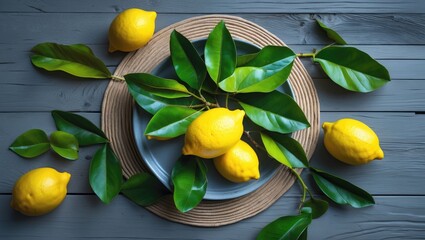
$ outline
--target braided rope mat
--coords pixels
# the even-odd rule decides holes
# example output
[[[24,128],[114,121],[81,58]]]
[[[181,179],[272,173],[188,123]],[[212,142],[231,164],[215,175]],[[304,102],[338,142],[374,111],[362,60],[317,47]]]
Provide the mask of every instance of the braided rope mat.
[[[187,213],[180,213],[175,207],[171,196],[166,197],[156,204],[146,208],[151,212],[166,219],[177,222],[196,226],[213,227],[230,224],[255,215],[267,208],[280,198],[295,182],[295,178],[288,169],[282,166],[277,170],[275,175],[265,184],[254,192],[235,199],[216,201],[203,201],[194,209]],[[114,74],[118,76],[122,76],[128,73],[139,72],[149,72],[169,55],[169,38],[171,31],[175,29],[191,40],[206,38],[215,25],[221,20],[225,21],[226,25],[234,38],[247,41],[261,47],[268,45],[285,45],[281,40],[263,28],[239,17],[224,15],[207,15],[184,20],[169,26],[156,33],[148,44],[143,48],[129,54],[125,57],[117,68]],[[134,102],[128,91],[125,83],[111,80],[104,95],[102,110],[102,128],[111,141],[112,147],[122,163],[123,169],[123,175],[127,178],[137,173],[148,170],[138,152],[132,131],[132,113]],[[311,78],[300,61],[296,58],[289,80],[296,99],[311,124],[311,128],[294,133],[293,137],[301,143],[310,159],[316,146],[319,133],[319,103],[317,94]]]

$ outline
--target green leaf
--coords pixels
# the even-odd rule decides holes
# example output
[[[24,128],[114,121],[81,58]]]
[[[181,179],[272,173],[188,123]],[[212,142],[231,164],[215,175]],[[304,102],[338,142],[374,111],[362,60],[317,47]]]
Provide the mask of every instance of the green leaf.
[[[320,199],[312,198],[305,202],[304,202],[302,206],[311,208],[312,212],[312,218],[314,219],[318,218],[324,214],[328,209],[328,202]]]
[[[173,138],[182,135],[186,132],[187,128],[191,122],[201,114],[201,111],[197,111],[187,107],[175,106],[166,106],[157,112],[151,119],[147,125],[144,134],[148,136],[162,137],[167,138]]]
[[[333,81],[342,87],[349,90],[359,92],[370,92],[381,87],[391,80],[387,69],[367,54],[353,47],[331,46],[322,49],[317,53],[315,54],[314,61],[319,63],[324,71],[330,78]]]
[[[94,55],[90,48],[82,44],[69,45],[65,45],[53,43],[42,43],[33,47],[31,50],[34,54],[30,57],[32,62],[36,67],[42,68],[48,71],[63,71],[75,76],[85,78],[110,78],[111,74],[110,72],[102,61]]]
[[[268,154],[273,158],[284,165],[290,168],[294,168],[292,166],[283,152],[280,145],[276,142],[268,135],[264,133],[261,133],[261,138],[264,145]]]
[[[242,55],[237,56],[237,62],[236,67],[241,67],[246,66],[246,64],[252,60],[257,56],[259,52],[255,52],[257,53],[253,53]]]
[[[290,168],[305,168],[309,167],[308,160],[304,150],[301,145],[294,139],[290,137],[285,135],[275,134],[274,133],[266,134],[262,132],[261,134],[261,138],[264,145],[268,154],[281,163]]]
[[[327,34],[328,38],[335,41],[338,44],[345,45],[347,44],[345,40],[335,31],[327,26],[322,22],[320,20],[316,19],[316,21],[319,25]]]
[[[311,168],[313,177],[316,183],[325,195],[335,202],[342,205],[348,204],[355,208],[360,208],[370,206],[375,204],[374,200],[372,196],[364,190],[352,184],[347,181],[325,172],[317,169]]]
[[[155,203],[163,196],[169,192],[158,180],[158,179],[147,173],[143,172],[144,173],[139,173],[130,177],[127,181],[123,183],[121,191],[125,196],[135,203],[142,206],[147,206],[151,205]]]
[[[54,119],[56,126],[58,130],[70,133],[76,137],[80,146],[85,146],[95,144],[104,143],[108,142],[106,135],[95,125],[85,118],[79,115],[73,113],[56,110],[52,111],[52,116]]]
[[[140,85],[136,84],[131,81],[127,81],[127,86],[130,93],[137,104],[145,110],[153,115],[161,109],[167,106],[187,106],[189,107],[201,103],[200,101],[194,98],[185,98],[171,99],[160,97],[151,93],[144,87]]]
[[[78,155],[79,147],[77,138],[73,135],[69,133],[61,131],[54,131],[50,136],[50,144],[52,149],[58,154],[62,157],[70,160],[74,160],[78,159]]]
[[[286,216],[279,218],[272,222],[262,229],[256,239],[259,240],[291,240],[298,239],[307,228],[311,221],[311,214],[305,213],[295,216]]]
[[[268,93],[260,93],[240,94],[236,96],[245,111],[247,116],[256,124],[268,130],[285,134],[289,133],[309,127],[310,125],[303,112],[296,102],[289,95],[276,91]]]
[[[206,42],[204,51],[205,59],[205,64],[208,72],[211,78],[217,83],[228,77],[233,74],[236,67],[236,48],[235,43],[230,33],[226,27],[224,21],[220,21],[210,33]]]
[[[175,98],[190,97],[190,93],[186,87],[175,80],[171,79],[167,79],[155,76],[150,74],[144,73],[132,73],[124,76],[125,80],[126,80],[127,84],[138,85],[146,89],[151,93],[160,97],[173,99]]]
[[[121,165],[119,161],[111,148],[108,144],[104,144],[95,154],[91,162],[89,172],[89,180],[91,188],[101,201],[107,204],[111,202],[114,197],[118,195],[121,189],[122,181],[122,174]]]
[[[207,187],[206,168],[205,164],[202,159],[200,159],[194,156],[186,156],[182,155],[175,164],[173,168],[171,176],[174,187],[174,191],[173,196],[175,205],[178,210],[183,213],[189,211],[195,207],[200,203],[204,196],[206,192]]]
[[[170,40],[170,49],[172,62],[175,70],[179,78],[185,82],[194,89],[199,90],[206,76],[206,68],[204,62],[197,51],[189,40],[181,34],[175,30],[171,33]]]
[[[49,140],[47,134],[43,130],[37,129],[31,129],[22,134],[16,138],[9,148],[11,150],[17,154],[22,157],[29,158],[33,158],[38,156],[44,153],[50,149],[50,145]]]
[[[307,227],[300,236],[297,240],[307,240],[308,238],[308,227]]]
[[[286,81],[291,71],[296,54],[289,48],[281,46],[266,46],[250,60],[245,63],[243,67],[236,68],[235,72],[229,77],[219,83],[220,88],[228,92],[238,92],[242,93],[255,92],[271,92]],[[251,54],[249,56],[245,58],[251,58]],[[242,60],[246,61],[247,59]]]

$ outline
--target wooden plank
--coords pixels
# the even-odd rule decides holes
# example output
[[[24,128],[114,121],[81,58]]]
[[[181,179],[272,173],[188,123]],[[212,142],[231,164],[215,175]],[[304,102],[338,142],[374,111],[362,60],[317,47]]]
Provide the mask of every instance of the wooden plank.
[[[390,62],[383,62],[397,68],[397,63],[400,62],[402,66],[411,64],[416,65],[413,60],[425,60],[425,45],[349,45],[367,53],[372,57],[379,61],[386,60],[394,60]],[[2,44],[3,53],[0,57],[0,71],[30,70],[34,69],[29,59],[31,54],[30,49],[36,45],[25,43],[27,44]],[[116,67],[121,61],[125,57],[126,53],[122,52],[118,52],[111,54],[107,52],[108,45],[104,44],[99,44],[95,45],[88,45],[93,51],[95,55],[105,63],[108,67]],[[288,46],[296,53],[308,53],[319,50],[326,45],[302,45],[296,44]],[[399,69],[393,69],[395,73],[400,72]],[[307,60],[303,62],[307,64],[311,61]],[[409,60],[407,63],[400,60]],[[420,65],[423,62],[419,62]]]
[[[0,108],[2,112],[37,111],[49,111],[53,109],[58,109],[70,111],[100,111],[104,92],[108,84],[108,80],[90,80],[75,78],[59,72],[47,72],[33,68],[28,62],[25,62],[32,70],[24,71],[0,72],[2,76],[0,83],[0,88],[3,89],[3,94],[0,94]],[[341,88],[329,79],[316,78],[314,82],[318,92],[322,111],[424,111],[425,89],[425,81],[408,79],[404,80],[393,80],[383,87],[373,92],[366,94],[351,92]],[[394,61],[393,67],[408,75],[418,74],[424,71],[420,64],[416,64],[417,70],[409,66],[405,65],[406,69],[413,69],[412,73],[406,72]],[[323,77],[324,75],[317,65],[313,66],[312,63],[308,63],[306,67],[309,72]],[[399,73],[391,68],[391,72]],[[422,76],[416,75],[419,79]]]
[[[4,92],[0,96],[1,101],[0,106],[1,111],[50,111],[56,109],[71,111],[100,111],[104,93],[109,80],[92,80],[76,78],[72,77],[60,72],[47,72],[35,69],[30,72],[14,72],[7,76],[3,76],[1,86]]]
[[[375,161],[367,165],[354,167],[343,164],[333,159],[324,149],[321,136],[315,153],[312,160],[312,165],[318,168],[326,170],[348,180],[374,194],[425,194],[425,189],[422,184],[425,180],[425,175],[421,173],[425,170],[425,163],[423,159],[425,152],[424,144],[425,138],[421,130],[425,129],[425,115],[409,113],[378,113],[346,112],[322,112],[321,117],[321,122],[328,121],[334,121],[341,118],[349,117],[361,120],[370,126],[377,133],[381,140],[381,145],[386,155],[383,161]],[[31,169],[43,166],[51,166],[63,171],[68,171],[73,175],[69,188],[70,193],[91,193],[88,183],[88,169],[89,163],[97,147],[81,148],[80,159],[74,162],[61,159],[51,152],[34,159],[22,159],[10,151],[0,151],[0,159],[3,159],[0,171],[0,193],[10,193],[16,180],[24,173]],[[34,128],[39,128],[49,133],[54,131],[54,124],[49,112],[44,113],[0,113],[0,120],[1,124],[0,131],[2,137],[0,141],[0,149],[7,149],[16,137],[28,130]],[[100,119],[99,114],[91,113],[82,114],[98,125]],[[296,187],[288,194],[293,195],[300,195],[300,190]]]
[[[387,14],[380,15],[362,14],[348,14],[344,15],[322,14],[313,16],[309,14],[236,14],[239,16],[258,24],[271,32],[288,44],[324,44],[331,43],[317,25],[314,19],[319,18],[329,26],[333,28],[343,36],[349,44],[380,44],[396,44],[411,45],[425,44],[425,32],[421,30],[425,27],[425,14],[399,14],[395,15]],[[116,14],[112,13],[98,14],[94,17],[89,13],[45,13],[41,14],[29,13],[2,13],[0,17],[0,44],[21,44],[28,43],[35,44],[48,41],[67,44],[74,43],[99,44],[107,44],[107,34],[109,25]],[[200,14],[158,14],[156,25],[158,30],[184,19],[195,16]],[[13,28],[9,25],[13,21]],[[48,23],[55,21],[54,25]]]
[[[421,67],[424,66],[425,62],[424,60],[378,60],[379,63],[385,67],[388,71],[392,80],[398,80],[402,79],[403,80],[407,79],[412,80],[420,80],[424,79],[425,73],[425,68]],[[319,65],[311,61],[311,59],[303,59],[302,62],[312,78],[318,79],[319,78],[327,78],[326,74],[322,70]]]
[[[3,210],[0,216],[0,238],[5,239],[84,239],[88,238],[99,239],[149,239],[153,240],[168,239],[206,240],[213,239],[231,240],[240,239],[254,239],[263,227],[279,217],[289,215],[295,215],[299,197],[283,197],[268,209],[253,217],[234,224],[217,228],[200,228],[171,222],[161,218],[130,202],[122,196],[117,197],[111,204],[105,205],[93,196],[82,196],[68,195],[60,207],[49,214],[39,217],[26,217],[8,207],[11,197],[2,195],[0,201]],[[375,206],[362,209],[356,209],[331,205],[327,213],[320,218],[313,221],[309,228],[309,238],[317,240],[325,240],[348,239],[352,240],[375,239],[425,239],[425,197],[421,196],[404,197],[400,196],[380,196],[375,198],[377,203]]]
[[[349,45],[367,53],[372,57],[378,60],[392,60],[396,61],[405,60],[425,60],[425,45]],[[30,49],[35,46],[35,44],[26,43],[22,44],[1,44],[1,46],[3,53],[0,57],[0,71],[13,70],[13,71],[20,70],[29,70],[33,69],[29,59],[31,54]],[[93,50],[94,54],[108,66],[112,67],[116,67],[127,53],[122,52],[118,52],[111,54],[107,52],[108,46],[105,44],[87,45]],[[318,51],[327,45],[303,45],[296,44],[287,46],[297,53],[309,53],[314,51]],[[395,72],[399,72],[396,69]]]
[[[208,6],[203,2],[192,0],[182,0],[178,2],[163,1],[147,1],[131,0],[117,3],[116,1],[110,0],[103,1],[102,4],[94,4],[90,1],[79,0],[57,4],[54,0],[42,1],[35,1],[27,0],[23,1],[2,1],[0,7],[1,12],[92,12],[96,13],[111,12],[119,12],[126,8],[136,7],[160,12],[177,13],[250,13],[335,13],[425,13],[425,6],[421,0],[409,0],[401,1],[397,0],[353,1],[340,1],[336,0],[330,1],[304,1],[290,0],[282,1],[276,0],[261,2],[254,0],[245,0],[231,1],[221,0],[209,1]]]
[[[365,94],[347,91],[336,84],[329,79],[314,79],[314,83],[319,96],[320,106],[322,111],[404,111],[413,111],[420,112],[424,111],[425,105],[425,95],[424,81],[405,80],[393,81],[373,92]]]
[[[425,60],[376,60],[388,70],[392,80],[421,80],[425,79],[425,68],[421,67],[425,65]],[[21,83],[25,78],[25,81],[37,72],[43,72],[42,75],[49,75],[49,72],[37,69],[33,67],[29,59],[18,63],[16,62],[0,62],[0,72],[5,79],[14,79],[13,81],[7,80],[2,83]],[[319,64],[314,63],[310,58],[303,58],[302,61],[304,65],[311,77],[316,79],[327,78],[326,74],[322,70]],[[62,75],[66,78],[72,78],[64,74],[55,74],[59,77]],[[116,66],[110,66],[112,74]],[[24,77],[24,79],[20,79],[16,76]],[[27,75],[25,77],[21,75]]]

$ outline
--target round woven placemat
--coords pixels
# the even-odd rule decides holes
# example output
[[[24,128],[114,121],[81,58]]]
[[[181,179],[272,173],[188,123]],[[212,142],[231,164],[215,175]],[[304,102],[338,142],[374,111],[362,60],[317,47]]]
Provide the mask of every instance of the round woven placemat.
[[[166,197],[156,204],[146,208],[151,212],[166,219],[177,222],[197,226],[212,227],[230,224],[255,215],[267,208],[283,195],[294,184],[295,178],[288,169],[282,166],[276,172],[272,179],[255,191],[242,197],[234,199],[218,201],[203,201],[194,209],[187,213],[180,213],[175,207],[171,196]],[[141,72],[149,72],[169,55],[169,37],[174,28],[190,40],[205,38],[219,21],[223,20],[234,38],[250,42],[260,47],[268,45],[285,45],[281,40],[260,26],[239,17],[224,15],[208,15],[187,19],[169,26],[156,33],[148,44],[143,48],[137,51],[129,53],[122,61],[113,75],[122,76],[128,73]],[[143,171],[148,171],[137,149],[132,128],[132,114],[134,102],[128,92],[125,82],[110,81],[104,96],[102,110],[102,128],[111,141],[112,147],[122,163],[123,169],[123,174],[126,178]],[[301,143],[310,159],[316,146],[319,133],[319,103],[316,91],[311,78],[300,61],[296,59],[289,79],[295,98],[311,124],[311,128],[294,133],[293,137]]]

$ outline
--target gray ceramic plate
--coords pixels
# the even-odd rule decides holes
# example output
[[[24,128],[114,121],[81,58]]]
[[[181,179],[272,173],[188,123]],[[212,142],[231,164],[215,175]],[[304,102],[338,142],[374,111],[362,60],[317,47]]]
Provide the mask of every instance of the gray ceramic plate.
[[[133,127],[137,148],[142,157],[144,162],[151,171],[167,188],[172,189],[172,185],[170,175],[175,162],[181,154],[181,150],[184,144],[184,137],[182,136],[167,141],[149,140],[144,136],[144,131],[148,122],[152,115],[136,105],[133,112]],[[251,181],[243,183],[233,183],[223,178],[216,170],[211,160],[206,160],[206,164],[208,169],[207,177],[208,181],[208,187],[204,199],[211,200],[224,200],[239,197],[249,193],[255,190],[270,180],[279,164],[261,151],[256,151],[260,160],[260,172],[261,176],[259,180]],[[177,77],[172,66],[171,59],[167,58],[151,72],[152,74],[166,78],[176,79]],[[253,53],[259,51],[258,47],[246,42],[236,40],[236,45],[239,55]],[[205,40],[200,40],[193,43],[198,52],[202,53],[205,45]],[[279,90],[293,96],[292,91],[287,81]],[[248,120],[245,118],[244,123],[246,129]],[[249,139],[245,141],[249,144]]]

